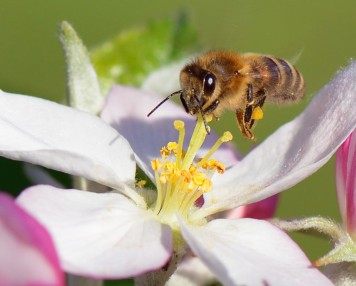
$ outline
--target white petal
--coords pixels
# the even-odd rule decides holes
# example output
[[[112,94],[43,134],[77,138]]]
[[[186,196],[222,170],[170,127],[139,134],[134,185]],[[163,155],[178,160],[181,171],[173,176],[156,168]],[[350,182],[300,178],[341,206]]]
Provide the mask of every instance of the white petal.
[[[159,154],[160,149],[169,142],[178,140],[178,132],[173,126],[173,122],[178,119],[185,121],[186,135],[185,146],[188,146],[188,141],[195,126],[195,117],[189,115],[184,112],[183,108],[171,102],[167,102],[147,119],[147,115],[152,109],[156,105],[163,99],[153,94],[143,92],[137,89],[119,86],[115,86],[110,93],[102,113],[101,117],[112,126],[129,141],[136,155],[136,159],[139,165],[151,179],[154,177],[150,161],[161,156]],[[213,156],[215,159],[220,160],[228,167],[232,166],[238,161],[236,152],[232,150],[232,145],[224,144]],[[218,138],[213,131],[208,136],[198,156],[202,157],[208,151]]]
[[[17,201],[48,228],[55,242],[64,269],[68,272],[85,276],[104,278],[125,278],[135,276],[162,267],[169,259],[172,249],[172,238],[170,228],[157,222],[150,213],[137,207],[134,203],[123,196],[116,193],[95,193],[76,190],[65,190],[47,186],[37,186],[25,190],[19,197]]]
[[[237,220],[215,220],[202,227],[194,227],[181,224],[183,237],[185,238],[191,248],[209,268],[224,285],[317,285],[332,285],[330,281],[315,268],[313,268],[310,262],[296,244],[282,231],[268,222],[262,220],[246,219],[239,219]]]
[[[33,97],[11,94],[0,91],[0,127],[1,131],[0,146],[0,154],[5,157],[40,165],[74,175],[80,176],[115,188],[121,188],[123,183],[133,181],[135,174],[135,163],[133,153],[127,141],[112,128],[96,117],[56,103]]]
[[[341,144],[356,127],[356,61],[337,76],[315,96],[310,104],[302,114],[292,121],[284,125],[262,143],[250,152],[240,163],[229,170],[222,176],[218,177],[214,184],[218,186],[206,201],[209,202],[214,201],[215,205],[211,208],[232,208],[245,203],[257,201],[291,187],[316,171],[327,162]]]
[[[194,286],[215,285],[212,283],[217,281],[214,275],[202,262],[198,257],[189,256],[184,258],[184,260],[179,264],[177,269],[173,275],[170,278],[166,284],[166,286],[177,286],[181,285],[188,286]]]

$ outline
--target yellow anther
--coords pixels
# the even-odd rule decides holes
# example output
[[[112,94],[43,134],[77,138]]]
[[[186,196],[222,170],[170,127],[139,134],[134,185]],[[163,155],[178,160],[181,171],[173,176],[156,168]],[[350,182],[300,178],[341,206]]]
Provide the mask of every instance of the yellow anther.
[[[167,161],[169,162],[165,162],[163,168],[166,172],[173,173],[173,171],[176,166],[177,165],[173,162]]]
[[[187,171],[186,170],[182,170],[181,172],[181,176],[184,178],[184,182],[188,183],[191,182],[192,178],[191,174]]]
[[[174,142],[170,142],[167,144],[167,148],[170,150],[174,150],[173,149],[177,148],[177,143],[173,141]]]
[[[232,132],[227,131],[225,132],[224,133],[222,137],[221,136],[221,141],[223,142],[227,142],[232,140],[233,138],[232,134],[230,133]]]
[[[151,166],[154,171],[158,171],[162,166],[162,162],[159,160],[156,159],[151,161]]]
[[[141,188],[145,186],[147,182],[146,180],[140,180],[136,182],[136,186]]]
[[[213,159],[209,159],[211,160],[205,160],[202,164],[201,166],[203,169],[210,170],[214,169],[215,160]]]
[[[159,180],[161,184],[165,184],[167,181],[167,176],[165,174],[161,174],[159,177]]]
[[[218,161],[215,161],[214,164],[215,169],[216,169],[219,174],[223,174],[225,171],[225,165]]]
[[[160,153],[161,157],[164,159],[168,158],[170,156],[171,152],[167,147],[168,146],[165,146],[161,148]]]
[[[263,112],[261,108],[259,107],[257,107],[253,110],[251,118],[255,120],[259,120],[263,118]]]
[[[196,172],[193,177],[193,181],[195,185],[200,186],[202,186],[207,178],[204,173],[200,172]]]
[[[175,129],[179,130],[184,128],[184,122],[180,120],[176,120],[175,119],[174,124]]]
[[[172,152],[175,156],[177,153],[178,144],[175,142],[170,142],[167,144],[167,148],[171,153],[172,155]]]
[[[193,165],[191,165],[189,169],[190,174],[194,175],[193,174],[197,171],[197,168]]]

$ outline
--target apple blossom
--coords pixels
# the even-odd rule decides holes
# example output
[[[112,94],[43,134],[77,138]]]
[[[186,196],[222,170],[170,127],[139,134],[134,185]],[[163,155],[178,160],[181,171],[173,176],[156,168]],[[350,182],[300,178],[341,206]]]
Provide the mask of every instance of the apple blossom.
[[[72,189],[68,190],[42,185],[29,188],[20,195],[18,202],[44,224],[52,234],[58,249],[63,267],[68,272],[96,278],[117,278],[136,277],[139,284],[165,282],[189,247],[221,282],[227,285],[240,284],[306,285],[326,285],[330,283],[309,261],[292,240],[283,232],[268,222],[254,219],[210,219],[210,215],[262,200],[291,187],[323,166],[355,127],[356,112],[353,106],[356,90],[356,63],[352,63],[317,94],[304,112],[294,120],[281,127],[240,161],[227,143],[216,150],[222,142],[231,139],[228,132],[219,139],[211,133],[207,138],[201,117],[193,131],[194,119],[170,102],[148,121],[145,114],[159,99],[154,95],[131,88],[115,87],[110,94],[101,116],[111,127],[99,119],[86,113],[37,98],[0,92],[0,125],[2,132],[0,143],[0,154],[5,157],[40,165],[87,179],[112,188],[113,192],[100,194]],[[135,187],[136,162],[155,184],[157,192],[142,187]],[[184,140],[185,134],[193,134],[189,144]],[[195,200],[204,196],[203,204],[196,206]]]
[[[110,94],[101,116],[110,126],[95,116],[37,98],[0,92],[0,154],[5,157],[35,164],[72,174],[111,188],[112,192],[98,193],[41,185],[28,188],[16,200],[48,228],[58,248],[62,266],[68,272],[94,278],[120,278],[135,277],[138,284],[164,284],[183,255],[191,250],[224,285],[248,284],[259,285],[330,285],[330,281],[315,268],[297,246],[285,233],[269,222],[256,219],[211,219],[213,215],[267,198],[291,187],[320,168],[327,161],[355,127],[355,117],[356,63],[353,63],[317,94],[306,110],[294,120],[284,125],[240,161],[228,143],[216,150],[221,143],[231,139],[228,132],[219,139],[213,133],[206,137],[205,129],[200,117],[194,129],[194,119],[170,102],[149,120],[145,117],[150,107],[159,100],[156,96],[131,88],[115,87]],[[69,64],[78,66],[69,75],[70,96],[78,96],[74,102],[83,110],[95,112],[100,104],[100,94],[95,75],[86,57],[76,58],[76,50],[66,46],[66,33],[63,42]],[[136,163],[155,184],[155,191],[135,184]],[[84,98],[87,92],[96,95],[93,102]],[[193,134],[189,143],[184,140],[185,134]],[[203,201],[198,207],[194,202],[203,196]],[[74,42],[81,50],[82,42]],[[77,36],[69,31],[68,37]],[[62,30],[69,28],[64,22]],[[71,81],[71,77],[79,77]]]
[[[45,228],[23,209],[15,203],[13,199],[8,195],[4,193],[0,193],[0,285],[64,285],[64,276],[60,268],[59,262],[55,248],[51,238]]]

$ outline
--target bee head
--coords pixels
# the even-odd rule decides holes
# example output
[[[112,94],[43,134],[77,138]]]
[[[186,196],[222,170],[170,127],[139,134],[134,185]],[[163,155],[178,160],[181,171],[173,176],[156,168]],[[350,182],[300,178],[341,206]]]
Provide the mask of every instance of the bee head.
[[[205,104],[207,102],[214,92],[216,84],[216,78],[214,74],[206,70],[201,68],[198,64],[193,63],[184,67],[180,74],[180,82],[182,90],[180,97],[182,103],[187,113],[191,114],[195,114],[199,111],[202,111]]]

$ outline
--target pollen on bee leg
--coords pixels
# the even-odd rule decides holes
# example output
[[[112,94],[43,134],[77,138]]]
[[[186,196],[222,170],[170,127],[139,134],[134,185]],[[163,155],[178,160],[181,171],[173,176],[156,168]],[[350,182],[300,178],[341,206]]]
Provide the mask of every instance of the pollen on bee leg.
[[[258,120],[262,119],[263,117],[263,112],[261,108],[260,107],[256,107],[253,111],[251,117],[251,119]]]

